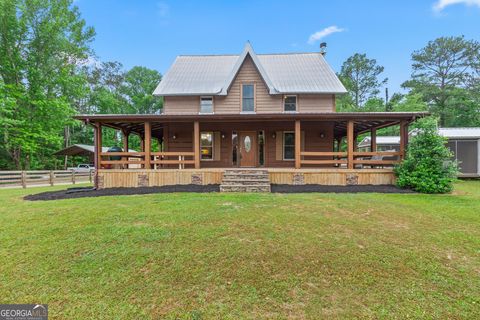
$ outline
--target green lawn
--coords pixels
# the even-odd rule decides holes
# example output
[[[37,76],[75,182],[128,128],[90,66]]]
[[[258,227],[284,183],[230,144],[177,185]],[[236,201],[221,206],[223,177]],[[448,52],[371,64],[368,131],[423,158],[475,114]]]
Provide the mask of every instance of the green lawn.
[[[35,188],[24,190],[0,190],[0,303],[48,303],[51,319],[128,319],[132,318],[203,319],[219,318],[236,319],[292,318],[296,319],[347,318],[404,318],[467,319],[480,318],[480,181],[459,182],[453,195],[381,194],[166,194],[93,198],[40,202],[22,201],[24,194],[63,188]]]

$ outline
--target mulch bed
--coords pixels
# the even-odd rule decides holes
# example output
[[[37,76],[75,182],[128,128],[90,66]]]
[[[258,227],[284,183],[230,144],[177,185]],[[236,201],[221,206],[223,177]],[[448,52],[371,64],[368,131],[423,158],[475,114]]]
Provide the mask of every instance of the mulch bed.
[[[212,192],[219,192],[219,185],[172,185],[174,186],[151,187],[123,188],[112,188],[97,190],[92,189],[94,188],[72,188],[65,190],[46,192],[24,196],[24,199],[32,201],[43,200],[54,200],[78,198],[107,196],[130,195],[136,195],[160,193],[185,192],[205,193]]]
[[[204,193],[215,192],[219,192],[219,185],[172,185],[174,186],[151,187],[123,188],[112,188],[97,190],[90,188],[71,188],[63,190],[39,193],[25,196],[24,199],[32,201],[45,200],[54,200],[78,198],[107,196],[128,195],[136,195],[162,193],[185,192]],[[293,185],[271,184],[271,191],[274,193],[363,193],[369,192],[378,193],[415,193],[411,190],[398,188],[392,185],[363,185],[341,186],[311,185]]]
[[[295,185],[275,184],[271,184],[271,192],[278,193],[310,193],[314,192],[321,193],[415,193],[414,191],[407,189],[401,189],[393,185],[358,185],[342,186],[320,185]]]

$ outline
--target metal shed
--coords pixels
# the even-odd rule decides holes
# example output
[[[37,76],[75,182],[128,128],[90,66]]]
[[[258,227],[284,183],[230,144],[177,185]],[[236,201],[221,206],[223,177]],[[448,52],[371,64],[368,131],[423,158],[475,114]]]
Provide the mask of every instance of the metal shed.
[[[456,160],[458,161],[461,174],[461,176],[468,177],[480,177],[480,128],[476,127],[477,128],[439,128],[439,134],[449,139],[447,145],[454,154]]]

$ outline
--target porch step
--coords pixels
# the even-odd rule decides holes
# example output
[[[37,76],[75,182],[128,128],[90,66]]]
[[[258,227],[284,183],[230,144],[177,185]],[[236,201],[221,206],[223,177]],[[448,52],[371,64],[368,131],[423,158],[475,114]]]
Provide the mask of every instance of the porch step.
[[[224,173],[222,183],[220,186],[220,192],[270,192],[271,188],[268,171],[263,169],[227,169]]]
[[[222,184],[221,186],[220,184],[220,191],[223,192],[271,192],[271,186],[270,184],[258,185],[226,185]]]

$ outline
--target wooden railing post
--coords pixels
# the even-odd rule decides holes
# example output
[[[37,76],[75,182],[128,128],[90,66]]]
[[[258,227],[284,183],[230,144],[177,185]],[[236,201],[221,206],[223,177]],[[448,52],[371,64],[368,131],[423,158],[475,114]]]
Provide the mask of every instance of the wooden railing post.
[[[129,152],[129,131],[124,129],[122,130],[123,146],[123,151],[125,152]],[[124,165],[125,170],[126,169],[128,169],[128,164]],[[128,157],[124,157],[123,160],[128,160]]]
[[[75,184],[76,181],[75,180],[76,175],[75,170],[72,170],[71,174],[71,178],[72,184]]]
[[[145,155],[145,169],[151,169],[151,123],[149,122],[145,122],[144,126],[145,136],[144,145],[145,143],[145,151],[144,149]]]
[[[199,121],[194,121],[194,141],[193,146],[194,150],[194,163],[195,169],[199,169],[200,167],[200,132]]]
[[[406,123],[405,121],[401,121],[400,124],[400,160],[403,160],[405,157],[405,147],[406,143],[405,139],[406,133],[405,135]]]
[[[21,180],[22,188],[26,188],[26,173],[27,172],[23,171],[21,173]]]
[[[295,120],[295,166],[296,170],[301,168],[301,124],[300,120]]]
[[[92,170],[89,170],[89,182],[92,183]]]
[[[54,172],[52,169],[49,173],[49,181],[51,186],[55,185],[54,184]]]
[[[370,148],[371,150],[369,151],[373,152],[377,151],[376,134],[376,128],[372,128],[371,131],[371,135]]]
[[[350,120],[349,119],[347,126],[347,158],[348,162],[347,167],[349,169],[353,169],[354,167],[354,162],[353,164],[354,156],[354,121]]]

